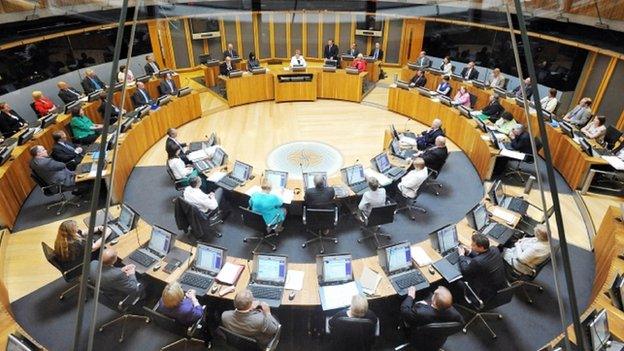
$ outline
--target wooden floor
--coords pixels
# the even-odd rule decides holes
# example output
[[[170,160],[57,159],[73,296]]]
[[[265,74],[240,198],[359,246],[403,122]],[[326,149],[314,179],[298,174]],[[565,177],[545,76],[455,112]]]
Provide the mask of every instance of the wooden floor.
[[[383,131],[392,122],[400,129],[408,128],[416,132],[426,127],[383,109],[387,101],[387,89],[381,86],[376,87],[366,98],[362,104],[325,100],[310,102],[277,104],[273,102],[260,103],[228,109],[225,101],[190,79],[201,74],[196,72],[184,74],[184,85],[191,85],[196,91],[203,91],[201,98],[203,117],[180,128],[180,139],[190,141],[199,139],[213,131],[217,132],[227,152],[233,157],[248,162],[261,169],[266,168],[266,157],[273,148],[284,143],[296,140],[312,140],[325,142],[335,147],[342,153],[345,165],[359,159],[363,164],[382,149]],[[46,262],[41,250],[42,241],[52,246],[60,220],[43,226],[26,230],[10,235],[5,264],[5,278],[11,302],[60,277],[59,273]],[[571,244],[587,249],[590,245],[581,213],[571,195],[562,195],[561,200],[567,237]],[[595,195],[583,196],[594,224],[598,225],[608,205],[618,205],[621,199]],[[165,161],[164,138],[145,154],[137,166],[163,165]],[[538,190],[533,190],[527,198],[536,205],[540,203]],[[389,77],[379,85],[390,84],[393,75],[389,69]],[[520,194],[522,189],[510,187],[509,191]],[[366,105],[381,105],[382,109]],[[449,145],[451,150],[458,150],[454,145]],[[81,224],[83,215],[76,218]]]

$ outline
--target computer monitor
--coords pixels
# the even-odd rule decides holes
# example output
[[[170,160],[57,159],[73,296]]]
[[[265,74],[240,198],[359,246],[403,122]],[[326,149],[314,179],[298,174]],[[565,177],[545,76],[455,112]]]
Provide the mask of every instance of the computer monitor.
[[[131,230],[136,222],[135,221],[136,214],[131,208],[124,204],[122,204],[121,209],[121,210],[117,223],[126,231],[127,231]]]
[[[212,160],[212,161],[217,167],[223,165],[227,157],[227,155],[223,149],[219,147],[217,147],[213,155]]]
[[[382,248],[380,250],[383,254],[379,256],[382,258],[381,266],[386,268],[388,274],[407,269],[412,267],[412,259],[411,254],[410,243],[406,241],[397,244],[393,244]]]
[[[586,139],[582,138],[581,140],[580,138],[580,146],[583,152],[584,151],[589,157],[593,156],[592,149],[592,147]]]
[[[172,246],[173,234],[172,234],[160,227],[154,226],[152,229],[150,240],[148,246],[149,249],[157,253],[161,256],[165,256],[170,250]]]
[[[364,171],[362,165],[357,164],[352,166],[344,168],[344,172],[347,183],[349,185],[360,183],[366,180],[365,178]]]
[[[494,195],[496,200],[496,205],[500,205],[505,197],[502,183],[499,179],[495,184],[494,187]]]
[[[58,114],[49,114],[45,116],[44,116],[38,120],[40,120],[40,128],[43,129],[44,129],[53,124],[56,122]]]
[[[327,186],[327,173],[325,172],[304,172],[303,175],[303,180],[305,189],[314,188],[315,186],[314,181],[314,177],[318,175],[322,177],[323,178],[324,186]]]
[[[352,263],[352,258],[350,254],[335,254],[333,255],[321,255],[317,256],[317,266],[320,262],[321,273],[320,271],[320,276],[323,283],[327,283],[347,281],[353,280]]]
[[[248,180],[250,175],[251,175],[253,168],[252,166],[245,163],[239,161],[235,161],[231,176],[242,181],[244,181]]]
[[[392,168],[392,166],[389,160],[388,156],[385,152],[377,155],[371,160],[374,165],[378,171],[378,172],[383,173]]]
[[[151,79],[151,75],[144,75],[139,77],[138,77],[134,80],[137,82],[145,83]]]
[[[589,317],[587,321],[587,331],[586,331],[589,336],[590,350],[593,351],[598,351],[603,350],[603,348],[610,340],[611,335],[609,331],[608,324],[607,313],[605,309],[602,309],[594,315]]]
[[[486,127],[485,123],[478,118],[474,117],[473,119],[476,123],[478,127],[482,132],[487,133],[488,131],[487,127]]]
[[[73,108],[82,104],[82,101],[78,100],[71,102],[66,105],[65,104],[64,113],[66,114],[70,113]]]
[[[206,244],[199,244],[198,242],[196,256],[194,266],[195,267],[201,270],[216,274],[220,271],[225,261],[225,249],[220,247],[215,246]]]
[[[457,105],[457,109],[459,110],[460,114],[466,118],[472,118],[471,114],[469,109],[462,105]]]
[[[571,138],[574,138],[572,126],[567,123],[562,121],[559,125],[560,125],[561,131],[566,135]]]
[[[399,157],[403,157],[401,156],[401,152],[400,145],[398,139],[394,138],[393,138],[390,144],[390,150],[393,155]]]
[[[287,268],[287,256],[264,254],[254,254],[254,271],[255,281],[279,284],[283,284],[285,283]]]
[[[178,91],[177,96],[179,97],[183,97],[190,94],[192,92],[192,88],[190,87],[184,87],[179,90]]]
[[[272,184],[273,188],[286,188],[286,186],[288,178],[288,172],[279,171],[273,170],[265,170],[265,172],[264,177]]]
[[[624,291],[624,276],[618,273],[615,278],[608,292],[614,306],[620,310],[624,311],[624,301],[623,297]]]
[[[497,149],[499,149],[498,139],[496,136],[495,132],[490,130],[488,133],[489,133],[490,141],[493,147]]]
[[[488,222],[488,213],[484,203],[480,203],[468,213],[467,218],[469,226],[477,231],[481,231],[485,227]]]
[[[441,229],[434,233],[430,237],[432,242],[432,246],[441,253],[447,252],[457,247],[459,244],[458,236],[456,226],[454,223]]]
[[[167,104],[171,101],[171,96],[169,95],[165,95],[158,98],[156,104],[159,106],[163,106]]]
[[[28,128],[18,136],[18,145],[20,146],[24,144],[28,141],[33,138],[35,130],[34,128]]]
[[[394,138],[398,140],[400,139],[400,136],[395,127],[392,123],[390,126],[392,135],[393,137]]]
[[[98,89],[88,94],[87,99],[88,102],[92,102],[99,99],[100,94],[103,92],[103,89]]]

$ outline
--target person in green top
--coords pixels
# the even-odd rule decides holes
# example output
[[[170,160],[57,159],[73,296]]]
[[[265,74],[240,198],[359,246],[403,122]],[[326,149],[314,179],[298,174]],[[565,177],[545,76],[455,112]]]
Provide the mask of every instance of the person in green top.
[[[85,115],[81,106],[76,106],[70,110],[72,116],[70,124],[72,134],[74,142],[84,145],[88,145],[94,142],[98,137],[103,126],[99,124],[95,124]]]
[[[499,131],[504,134],[507,135],[510,133],[513,128],[517,123],[510,112],[504,111],[500,116],[500,117],[495,123],[496,126],[498,130]]]
[[[263,179],[261,186],[261,191],[252,194],[249,201],[249,205],[252,211],[256,212],[262,215],[265,222],[268,226],[277,225],[277,231],[279,232],[283,230],[282,223],[285,220],[286,210],[282,208],[283,202],[279,196],[271,193],[272,185],[267,179]]]

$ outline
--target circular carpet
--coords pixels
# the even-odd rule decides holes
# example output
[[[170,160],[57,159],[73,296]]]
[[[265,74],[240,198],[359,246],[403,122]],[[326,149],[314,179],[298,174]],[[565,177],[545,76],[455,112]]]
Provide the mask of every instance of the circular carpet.
[[[281,145],[270,152],[267,158],[267,164],[269,169],[274,170],[288,172],[290,177],[296,179],[302,179],[302,172],[326,172],[330,176],[339,171],[343,164],[343,158],[340,152],[332,146],[324,143],[312,141],[298,141]]]

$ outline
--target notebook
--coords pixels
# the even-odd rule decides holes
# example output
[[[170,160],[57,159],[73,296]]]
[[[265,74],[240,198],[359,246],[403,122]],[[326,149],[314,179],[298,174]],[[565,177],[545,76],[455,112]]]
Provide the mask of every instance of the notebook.
[[[235,264],[228,262],[226,262],[221,269],[219,273],[216,278],[216,280],[223,284],[230,285],[235,285],[242,272],[244,269],[244,265]]]

